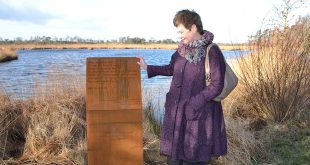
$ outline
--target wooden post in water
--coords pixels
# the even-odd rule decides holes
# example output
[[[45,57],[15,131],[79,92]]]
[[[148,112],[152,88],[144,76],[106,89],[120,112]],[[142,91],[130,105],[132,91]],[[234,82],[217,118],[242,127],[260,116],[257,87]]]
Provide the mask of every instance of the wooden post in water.
[[[103,57],[95,58],[87,58],[86,79],[86,109],[88,157],[88,165],[143,165],[143,145],[142,122],[142,111],[141,88],[140,68],[137,64],[137,59],[133,57]]]

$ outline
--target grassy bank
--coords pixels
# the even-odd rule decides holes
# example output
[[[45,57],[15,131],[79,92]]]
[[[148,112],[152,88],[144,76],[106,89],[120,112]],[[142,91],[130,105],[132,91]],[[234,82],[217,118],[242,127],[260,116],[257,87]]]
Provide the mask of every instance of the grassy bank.
[[[281,124],[275,123],[271,123],[265,128],[259,132],[259,138],[261,138],[263,143],[264,143],[265,149],[269,153],[265,155],[265,157],[261,158],[260,162],[268,164],[274,164],[293,165],[291,164],[302,165],[310,163],[310,150],[309,152],[310,144],[310,129],[309,125],[299,123],[295,121],[289,121]]]
[[[6,44],[0,45],[1,47],[8,48],[16,50],[25,49],[165,49],[172,50],[177,48],[177,44],[124,44],[112,43],[92,44],[85,44],[81,43],[73,44],[29,44],[26,43],[22,44]],[[226,50],[234,50],[238,49],[245,50],[246,46],[244,45],[227,45],[229,44],[222,45],[220,44],[221,49]]]
[[[86,160],[86,144],[85,135],[86,131],[85,114],[85,99],[83,89],[85,88],[78,89],[74,87],[65,89],[58,86],[56,86],[50,90],[50,94],[40,94],[39,91],[47,90],[42,87],[36,90],[37,92],[36,97],[30,98],[26,100],[15,100],[8,96],[2,93],[0,97],[1,102],[0,109],[0,143],[0,164],[49,164],[53,163],[58,164],[85,164]]]
[[[1,105],[0,106],[0,162],[4,164],[16,163],[17,164],[32,164],[36,163],[41,164],[85,164],[87,161],[87,153],[85,111],[85,87],[77,85],[72,87],[65,87],[56,86],[53,88],[48,87],[50,93],[43,92],[39,92],[48,90],[40,87],[35,97],[24,100],[15,100],[11,97],[6,95],[2,92],[0,96]],[[218,163],[225,162],[248,164],[256,153],[260,153],[261,143],[254,138],[254,134],[244,129],[244,123],[228,117],[226,119],[229,144],[229,154],[221,159],[213,161]],[[159,135],[160,126],[155,122],[154,117],[158,109],[158,105],[154,104],[154,101],[144,93],[143,96],[149,98],[143,98],[145,104],[143,107],[144,111],[144,158],[145,164],[165,164],[165,157],[159,155]]]
[[[1,48],[0,46],[0,62],[4,62],[18,59],[18,55],[17,55],[16,51],[10,48]]]
[[[37,94],[32,98],[24,100],[16,100],[2,92],[0,96],[0,138],[0,164],[86,164],[87,160],[87,152],[85,112],[85,88],[82,84],[69,87],[61,88],[59,85],[49,89],[50,93],[40,94],[40,91],[48,90],[44,88],[37,89]],[[271,121],[258,123],[255,124],[256,119],[244,118],[231,114],[228,103],[232,99],[230,98],[224,102],[225,108],[225,120],[228,138],[228,155],[215,159],[208,163],[213,165],[228,164],[243,165],[254,164],[302,164],[309,161],[309,152],[310,138],[309,125],[305,122],[292,120],[279,124]],[[144,158],[145,164],[154,165],[165,164],[166,158],[159,155],[159,139],[160,125],[155,121],[155,117],[159,110],[159,107],[153,97],[147,93],[143,93],[144,107],[144,121],[143,125],[144,131]]]

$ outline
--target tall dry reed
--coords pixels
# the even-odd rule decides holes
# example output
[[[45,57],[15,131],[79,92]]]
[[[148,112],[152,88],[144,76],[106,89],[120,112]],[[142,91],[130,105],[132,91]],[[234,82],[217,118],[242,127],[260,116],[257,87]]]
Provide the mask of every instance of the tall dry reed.
[[[0,92],[0,160],[2,160],[11,156],[17,157],[21,155],[23,151],[23,147],[25,143],[25,136],[26,126],[23,121],[24,121],[22,111],[22,106],[21,102],[17,102],[13,100],[2,92],[1,94]]]
[[[13,163],[22,164],[86,164],[87,160],[86,143],[85,102],[83,88],[76,87],[69,88],[56,88],[53,90],[49,89],[50,93],[46,93],[24,100],[13,100],[6,96],[1,95],[1,100],[4,104],[0,104],[0,110],[1,116],[0,125],[4,126],[0,133],[2,154],[1,157],[2,163],[7,164]],[[11,157],[16,159],[7,159]]]
[[[271,30],[263,35],[259,35],[257,39],[248,47],[252,52],[248,55],[238,58],[240,73],[239,71],[240,81],[237,93],[238,93],[239,98],[237,102],[238,108],[253,112],[255,113],[257,117],[278,122],[282,122],[300,115],[309,110],[310,106],[310,54],[309,47],[304,45],[309,45],[310,30],[309,21],[298,23],[294,26],[283,30],[277,29]]]

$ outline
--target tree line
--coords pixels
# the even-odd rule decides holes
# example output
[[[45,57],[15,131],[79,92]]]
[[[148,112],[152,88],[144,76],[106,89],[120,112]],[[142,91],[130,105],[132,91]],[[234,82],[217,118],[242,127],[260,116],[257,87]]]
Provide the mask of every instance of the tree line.
[[[5,39],[1,37],[0,38],[0,44],[19,44],[30,43],[51,44],[63,44],[84,43],[95,43],[93,44],[102,43],[113,43],[134,44],[174,44],[178,42],[171,39],[156,40],[152,38],[147,40],[148,39],[137,37],[128,37],[130,36],[124,37],[119,37],[119,39],[105,40],[96,40],[89,38],[84,38],[77,36],[73,36],[75,37],[68,36],[64,38],[60,37],[40,36],[33,36],[35,37],[31,37],[28,39],[24,39],[21,37],[17,37],[13,39]]]

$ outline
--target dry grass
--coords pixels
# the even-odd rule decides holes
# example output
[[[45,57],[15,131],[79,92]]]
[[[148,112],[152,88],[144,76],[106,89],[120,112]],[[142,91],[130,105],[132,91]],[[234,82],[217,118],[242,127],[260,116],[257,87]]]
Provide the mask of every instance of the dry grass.
[[[159,115],[160,106],[156,99],[155,100],[154,96],[160,93],[155,90],[150,90],[144,89],[143,94],[143,125],[144,131],[143,129],[144,139],[144,164],[147,165],[151,165],[166,164],[166,157],[160,155],[159,146],[160,148],[160,139],[159,141],[160,136],[161,124],[159,123],[163,122],[157,118],[163,119],[161,118],[163,117]],[[160,89],[158,90],[162,90],[164,89]]]
[[[143,152],[144,160],[144,164],[147,165],[162,165],[166,164],[166,157],[160,155],[159,146],[160,148],[160,143],[159,138],[155,135],[149,132],[144,130],[144,142],[143,146],[144,154]],[[145,128],[145,123],[144,126]]]
[[[177,44],[122,44],[112,43],[92,44],[83,44],[79,43],[77,44],[14,44],[2,45],[2,48],[3,47],[16,50],[25,49],[164,49],[173,50],[177,48]],[[245,50],[245,45],[235,46],[237,45],[220,45],[221,50]]]
[[[1,48],[0,46],[0,62],[3,62],[12,60],[16,60],[18,57],[17,53],[16,52],[16,51],[11,48]]]
[[[271,31],[267,36],[269,37],[263,37],[249,45],[250,54],[242,56],[236,60],[230,60],[229,62],[234,68],[240,79],[237,89],[225,101],[230,110],[229,111],[233,113],[237,113],[246,117],[258,118],[278,122],[283,122],[287,120],[301,116],[310,108],[310,74],[310,54],[309,47],[305,46],[309,44],[310,35],[309,24],[305,24],[305,26],[301,26],[293,27],[284,31]]]
[[[0,136],[0,159],[1,163],[6,164],[14,163],[21,164],[85,164],[87,160],[85,133],[85,117],[86,119],[85,110],[84,88],[78,88],[78,86],[72,86],[74,87],[65,89],[59,88],[55,88],[51,93],[38,95],[35,97],[24,100],[13,100],[3,94],[0,97],[2,103],[0,106],[0,115],[1,113],[0,124],[1,129]],[[15,159],[7,159],[12,157]]]
[[[305,24],[299,24],[283,31],[275,30],[260,38],[249,46],[250,54],[243,56],[234,60],[228,60],[228,63],[234,68],[240,79],[238,86],[223,102],[224,105],[225,115],[233,118],[240,122],[241,120],[248,121],[247,128],[252,134],[247,134],[251,137],[254,133],[260,147],[256,149],[249,147],[250,151],[241,152],[245,158],[250,154],[253,149],[256,151],[252,163],[246,162],[250,164],[304,164],[309,161],[309,151],[306,149],[309,145],[309,125],[310,117],[309,113],[310,103],[310,59],[309,61],[310,53],[309,49],[310,35],[309,22]],[[230,146],[239,144],[233,140],[229,140]],[[227,123],[228,127],[233,127],[239,123],[231,124]],[[233,146],[230,150],[238,155],[238,151],[233,151]],[[234,134],[228,133],[228,137]],[[238,160],[238,158],[234,158],[230,160]],[[264,150],[266,153],[262,154]]]
[[[43,87],[38,87],[35,97],[24,100],[14,100],[4,94],[0,95],[1,104],[0,107],[0,132],[0,162],[4,164],[14,163],[19,164],[86,164],[87,160],[87,146],[85,133],[85,93],[83,85],[75,85],[71,88],[61,88],[57,84],[52,90],[48,87],[51,92],[47,93],[42,91],[48,90]],[[252,155],[257,152],[259,147],[258,143],[250,132],[247,132],[239,122],[232,119],[227,119],[227,129],[229,144],[229,154],[220,160],[214,161],[210,164],[241,164],[246,164],[251,161]],[[165,164],[166,158],[159,155],[159,143],[158,132],[154,132],[154,123],[154,113],[152,117],[146,116],[151,114],[146,112],[144,123],[144,156],[145,164]],[[143,108],[156,108],[158,106],[147,106]],[[145,105],[152,105],[152,103],[148,103]],[[158,111],[154,109],[152,112]]]
[[[241,119],[234,119],[230,117],[226,117],[225,123],[226,127],[228,142],[228,154],[222,158],[222,162],[219,163],[221,164],[238,165],[245,165],[252,164],[252,162],[256,162],[255,157],[258,157],[263,156],[264,152],[262,143],[257,139],[255,137],[254,132],[252,132],[246,129],[248,124],[248,123]]]
[[[310,100],[310,61],[309,42],[310,37],[309,24],[290,28],[285,31],[272,31],[265,37],[260,38],[249,46],[250,53],[234,60],[227,60],[239,77],[239,83],[236,89],[223,102],[226,117],[226,121],[228,136],[230,140],[228,140],[230,152],[236,153],[234,159],[227,154],[226,159],[230,161],[238,160],[238,153],[244,158],[251,156],[253,160],[247,162],[248,159],[239,160],[243,164],[293,164],[300,164],[304,164],[309,158],[305,145],[309,145],[309,129],[304,129],[309,127],[310,114],[309,116]],[[231,130],[238,129],[242,124],[238,127],[234,128],[238,123],[231,124],[231,122],[242,121],[249,121],[246,125],[250,132],[245,131],[240,137],[233,136],[241,133],[245,129],[237,130],[231,133]],[[252,148],[251,141],[245,140],[246,144],[240,145],[233,139],[239,139],[245,137],[252,137],[255,141],[254,134],[257,140],[256,144],[260,147],[256,148]],[[279,131],[278,127],[285,127],[292,124],[294,128],[290,128],[286,131]],[[239,147],[237,151],[233,150],[236,143]],[[231,164],[242,164],[237,162]],[[264,150],[267,154],[262,154]],[[247,150],[243,151],[244,146]],[[295,133],[300,132],[300,134]]]
[[[16,102],[12,100],[7,96],[3,94],[0,94],[0,148],[0,160],[2,160],[2,158],[7,158],[8,154],[16,156],[20,155],[22,151],[25,141],[25,125],[23,124],[22,111],[22,105],[18,102]]]

